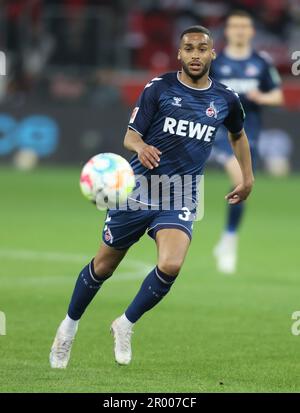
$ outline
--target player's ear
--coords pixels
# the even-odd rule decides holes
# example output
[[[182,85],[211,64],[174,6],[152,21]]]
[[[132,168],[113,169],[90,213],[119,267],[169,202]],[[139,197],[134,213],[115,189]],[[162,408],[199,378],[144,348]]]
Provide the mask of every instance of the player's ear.
[[[217,56],[216,53],[215,49],[212,49],[212,59],[215,60]]]
[[[179,60],[181,60],[181,51],[179,48],[177,58]]]

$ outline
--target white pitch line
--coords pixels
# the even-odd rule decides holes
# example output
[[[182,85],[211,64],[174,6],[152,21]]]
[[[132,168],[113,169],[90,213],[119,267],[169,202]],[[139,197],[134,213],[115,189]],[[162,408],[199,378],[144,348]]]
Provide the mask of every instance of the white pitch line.
[[[43,251],[23,250],[0,249],[0,257],[16,259],[20,259],[34,261],[45,261],[68,262],[80,262],[88,260],[91,258],[91,255],[68,253]]]
[[[33,276],[33,275],[18,278],[18,286],[23,285],[27,286],[39,284],[40,286],[44,285],[53,284],[65,284],[74,283],[78,274],[72,275],[45,275],[41,276],[37,275]],[[150,270],[144,268],[141,272],[124,272],[117,270],[109,280],[109,282],[113,281],[114,282],[136,280],[141,280],[145,278],[147,274],[151,271],[152,267],[151,266]],[[11,277],[4,276],[0,276],[1,285],[4,286],[4,280],[6,284],[11,284]],[[17,279],[17,275],[12,278]]]
[[[92,255],[75,253],[48,251],[19,250],[9,249],[0,249],[0,257],[17,260],[36,261],[62,262],[83,263],[91,259]],[[112,279],[121,280],[137,279],[145,277],[145,275],[155,266],[147,262],[139,260],[125,258],[121,265],[126,268],[126,272],[116,270],[116,277],[112,277]]]

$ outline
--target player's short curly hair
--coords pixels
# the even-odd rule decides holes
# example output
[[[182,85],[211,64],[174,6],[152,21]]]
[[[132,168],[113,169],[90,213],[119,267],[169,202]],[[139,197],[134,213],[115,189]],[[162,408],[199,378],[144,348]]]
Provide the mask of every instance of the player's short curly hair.
[[[195,26],[191,26],[186,29],[181,33],[180,40],[182,39],[185,34],[192,33],[201,33],[206,34],[211,40],[212,38],[211,32],[205,27],[200,25],[193,25]]]

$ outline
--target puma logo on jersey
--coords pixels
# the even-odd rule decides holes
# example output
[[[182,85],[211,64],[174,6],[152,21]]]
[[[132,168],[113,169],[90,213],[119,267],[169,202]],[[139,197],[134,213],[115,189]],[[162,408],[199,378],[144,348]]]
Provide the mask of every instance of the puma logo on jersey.
[[[211,142],[211,138],[213,135],[216,128],[205,124],[197,123],[191,121],[181,120],[177,121],[176,119],[170,117],[166,117],[163,128],[164,132],[180,136],[195,138],[199,140],[203,139],[203,140],[207,142]]]

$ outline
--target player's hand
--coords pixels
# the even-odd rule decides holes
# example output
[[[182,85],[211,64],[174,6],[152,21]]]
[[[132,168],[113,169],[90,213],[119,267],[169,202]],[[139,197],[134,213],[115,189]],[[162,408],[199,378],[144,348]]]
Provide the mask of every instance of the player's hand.
[[[143,166],[149,169],[154,169],[154,168],[159,166],[161,152],[155,147],[151,145],[143,144],[138,150],[137,152],[139,161],[140,161]]]
[[[226,195],[225,198],[228,202],[230,204],[234,205],[239,203],[247,199],[252,189],[253,183],[247,185],[243,184],[239,184],[234,190]]]

